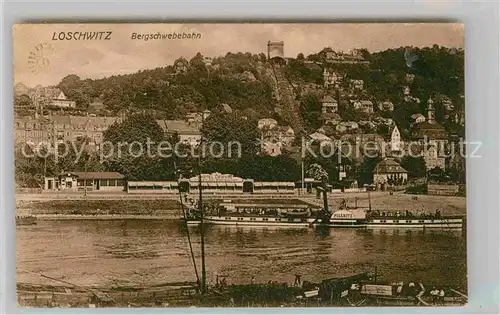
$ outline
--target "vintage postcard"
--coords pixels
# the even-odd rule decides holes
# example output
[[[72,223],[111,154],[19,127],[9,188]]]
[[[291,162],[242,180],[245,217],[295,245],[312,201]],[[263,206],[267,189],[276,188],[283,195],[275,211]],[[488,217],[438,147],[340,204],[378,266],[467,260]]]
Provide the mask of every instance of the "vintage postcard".
[[[14,133],[16,204],[17,300],[20,307],[98,308],[103,307],[272,307],[458,306],[467,304],[467,278],[465,162],[468,154],[465,150],[464,25],[455,23],[237,24],[20,24],[13,26],[14,70]]]

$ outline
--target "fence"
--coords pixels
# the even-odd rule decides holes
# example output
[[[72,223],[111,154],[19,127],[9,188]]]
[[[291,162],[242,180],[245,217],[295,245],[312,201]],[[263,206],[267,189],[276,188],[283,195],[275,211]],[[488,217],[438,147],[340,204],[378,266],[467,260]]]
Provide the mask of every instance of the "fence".
[[[459,192],[459,186],[457,185],[434,184],[428,184],[427,189],[428,189],[428,193],[429,195],[450,196],[454,196],[458,194]]]
[[[43,190],[42,188],[16,188],[15,191],[16,194],[41,194]]]
[[[362,192],[366,192],[366,188],[347,188],[343,190],[345,191],[343,192],[349,193],[358,192],[358,193]]]

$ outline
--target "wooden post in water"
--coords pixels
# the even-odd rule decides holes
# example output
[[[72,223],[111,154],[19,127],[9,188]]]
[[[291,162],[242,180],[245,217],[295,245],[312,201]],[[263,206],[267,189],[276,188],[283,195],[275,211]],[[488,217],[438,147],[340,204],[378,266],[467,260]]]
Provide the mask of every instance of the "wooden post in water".
[[[327,196],[327,184],[325,181],[323,184],[323,200],[325,214],[329,212],[329,208]]]
[[[200,239],[201,245],[201,262],[202,266],[201,275],[201,292],[202,294],[206,293],[206,275],[205,252],[204,229],[204,210],[202,200],[202,191],[201,168],[201,156],[202,152],[199,153],[198,160],[198,176],[199,198],[199,205],[198,203],[200,214],[200,229],[201,241]],[[202,150],[202,144],[203,138],[201,135],[200,140],[200,150]],[[201,116],[202,126],[204,121],[204,115],[202,112]]]
[[[177,184],[179,197],[181,205],[181,209],[186,229],[187,238],[188,240],[191,257],[195,273],[196,278],[198,283],[200,282],[195,258],[191,240],[190,235],[189,228],[187,224],[187,218],[184,203],[180,189],[180,175],[178,175],[178,172],[177,167],[175,161],[174,162],[174,170],[176,174]]]
[[[368,194],[369,206],[369,210],[371,213],[372,208],[371,210],[371,203],[370,190],[368,190]]]
[[[302,155],[301,160],[301,195],[305,194],[304,193],[304,179],[305,175],[303,174],[305,174],[304,167],[304,158]]]

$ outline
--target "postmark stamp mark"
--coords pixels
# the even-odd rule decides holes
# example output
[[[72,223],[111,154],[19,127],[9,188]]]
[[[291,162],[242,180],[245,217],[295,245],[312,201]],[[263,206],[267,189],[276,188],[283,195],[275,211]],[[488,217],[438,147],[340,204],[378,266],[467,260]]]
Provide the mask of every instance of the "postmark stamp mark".
[[[36,74],[42,71],[50,70],[50,64],[51,58],[54,53],[54,48],[51,44],[45,43],[41,43],[36,45],[34,49],[30,52],[28,59],[29,66],[32,72]]]

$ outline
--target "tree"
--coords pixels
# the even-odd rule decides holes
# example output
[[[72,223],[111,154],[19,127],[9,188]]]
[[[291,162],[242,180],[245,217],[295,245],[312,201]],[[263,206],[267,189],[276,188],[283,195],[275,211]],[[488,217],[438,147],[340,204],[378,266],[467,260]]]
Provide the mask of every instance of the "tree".
[[[163,130],[156,122],[153,117],[147,114],[141,113],[127,116],[123,121],[119,121],[112,125],[108,129],[104,134],[104,140],[112,144],[112,148],[108,146],[103,148],[103,154],[111,157],[104,162],[107,170],[120,172],[129,180],[162,180],[171,177],[172,173],[164,164],[168,165],[171,157],[159,156],[158,145],[165,139]],[[171,143],[171,148],[175,145]]]
[[[378,157],[365,157],[362,164],[361,163],[360,172],[360,183],[361,185],[368,184],[372,184],[373,182],[373,173],[376,166],[382,159],[380,156]]]
[[[104,132],[104,140],[116,144],[120,142],[125,142],[130,143],[137,141],[144,144],[149,139],[154,142],[161,142],[164,138],[164,134],[163,130],[152,116],[146,113],[140,113],[138,114],[132,114],[127,116],[122,120],[118,120]]]
[[[90,103],[91,99],[98,95],[95,90],[91,85],[93,81],[89,79],[85,80],[81,80],[79,76],[72,74],[67,76],[62,79],[58,86],[64,93],[68,99],[74,100],[76,103],[78,108],[86,109]]]
[[[28,95],[24,94],[17,96],[15,96],[14,103],[14,107],[29,107],[33,106],[33,103],[31,99]]]
[[[255,180],[268,181],[295,181],[300,179],[300,167],[294,159],[287,155],[280,155],[275,157],[269,156],[260,156],[244,156],[235,163],[233,170],[235,175],[245,178],[250,178]]]
[[[202,129],[203,138],[207,140],[209,144],[217,142],[221,144],[227,150],[236,148],[238,143],[241,146],[241,155],[255,155],[260,149],[258,145],[258,140],[260,137],[257,127],[257,121],[250,119],[245,119],[236,113],[214,113],[205,120]]]
[[[428,178],[430,181],[439,182],[446,182],[450,180],[449,176],[444,171],[444,170],[437,166],[432,169],[428,171]]]
[[[296,59],[300,61],[306,60],[305,59],[304,54],[302,53],[300,53],[298,54]]]
[[[309,166],[306,172],[307,175],[313,178],[317,181],[319,181],[323,183],[327,183],[329,179],[328,177],[328,173],[325,171],[321,165],[314,163]]]
[[[317,96],[312,94],[307,94],[301,98],[300,105],[300,113],[308,131],[313,131],[321,127],[322,123],[320,119],[321,117],[321,104]]]
[[[359,112],[356,111],[353,106],[352,106],[346,101],[341,101],[339,104],[339,114],[343,121],[359,121]]]
[[[426,164],[424,158],[422,157],[404,156],[402,159],[400,164],[408,173],[409,178],[420,178],[425,177],[426,173]]]

